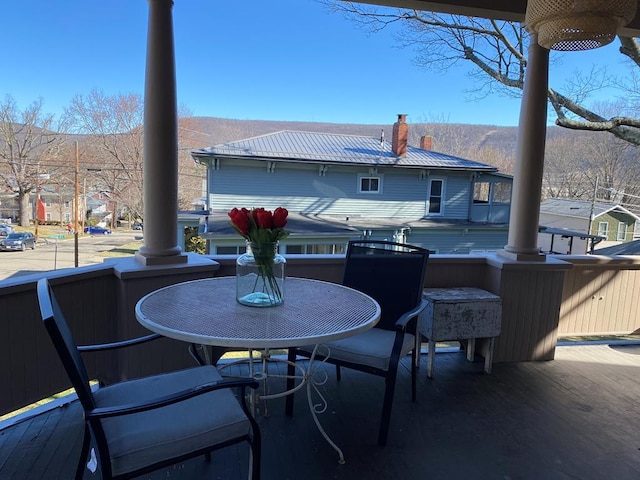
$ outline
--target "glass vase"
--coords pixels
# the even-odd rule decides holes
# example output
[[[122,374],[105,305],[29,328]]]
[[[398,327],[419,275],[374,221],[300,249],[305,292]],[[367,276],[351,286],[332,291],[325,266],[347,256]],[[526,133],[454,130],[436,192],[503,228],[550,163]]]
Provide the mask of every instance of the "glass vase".
[[[241,304],[254,307],[270,307],[282,304],[284,300],[284,287],[286,259],[278,253],[278,242],[270,243],[261,243],[247,242],[247,251],[238,257],[236,263],[236,301]]]

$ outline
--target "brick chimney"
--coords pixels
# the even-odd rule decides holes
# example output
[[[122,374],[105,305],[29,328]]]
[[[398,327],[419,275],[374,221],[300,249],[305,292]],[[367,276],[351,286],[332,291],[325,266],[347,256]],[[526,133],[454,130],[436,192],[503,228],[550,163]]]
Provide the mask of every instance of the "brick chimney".
[[[408,126],[406,122],[406,114],[398,114],[398,118],[397,122],[393,125],[392,136],[392,152],[398,156],[405,156],[407,151],[408,130]]]
[[[422,136],[420,139],[420,148],[426,150],[432,150],[432,146],[433,138],[430,136]]]

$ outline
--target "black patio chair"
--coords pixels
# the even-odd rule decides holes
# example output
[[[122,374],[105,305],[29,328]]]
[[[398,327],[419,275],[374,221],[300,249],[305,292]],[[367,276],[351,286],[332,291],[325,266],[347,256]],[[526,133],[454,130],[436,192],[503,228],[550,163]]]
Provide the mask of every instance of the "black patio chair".
[[[260,479],[261,440],[259,427],[251,415],[244,400],[246,387],[257,388],[258,384],[254,379],[224,380],[214,366],[202,366],[122,382],[92,390],[87,371],[81,356],[82,351],[99,351],[140,344],[161,337],[155,334],[120,342],[80,347],[76,345],[57,301],[47,279],[40,279],[37,285],[37,293],[43,322],[84,410],[85,429],[82,450],[75,478],[82,478],[88,458],[95,459],[104,479],[129,479],[203,454],[209,460],[211,451],[247,440],[251,448],[250,470],[253,479]],[[238,388],[241,401],[236,398],[231,388]]]
[[[419,347],[416,331],[417,318],[428,303],[422,299],[429,250],[406,244],[383,241],[352,241],[348,243],[343,281],[343,285],[362,291],[376,300],[381,308],[381,319],[374,328],[359,334],[322,345],[317,351],[316,358],[336,365],[338,381],[340,378],[340,367],[346,367],[384,377],[386,383],[378,441],[379,445],[384,446],[387,440],[398,366],[399,361],[411,352],[412,400],[416,399],[416,372]],[[311,357],[314,345],[289,349],[288,360],[294,363],[298,355]],[[293,395],[286,398],[286,413],[291,416],[293,407]],[[289,376],[293,375],[293,367],[289,366]]]

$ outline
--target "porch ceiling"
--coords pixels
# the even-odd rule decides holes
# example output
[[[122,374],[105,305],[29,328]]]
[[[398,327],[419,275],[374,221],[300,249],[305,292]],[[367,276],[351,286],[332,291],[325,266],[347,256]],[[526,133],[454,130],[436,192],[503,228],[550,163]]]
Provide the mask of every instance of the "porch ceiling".
[[[431,11],[436,12],[507,20],[524,22],[527,0],[432,0],[358,0],[358,3],[364,3],[384,6]],[[635,18],[628,26],[620,30],[622,35],[633,37],[640,37],[640,8],[638,8]]]

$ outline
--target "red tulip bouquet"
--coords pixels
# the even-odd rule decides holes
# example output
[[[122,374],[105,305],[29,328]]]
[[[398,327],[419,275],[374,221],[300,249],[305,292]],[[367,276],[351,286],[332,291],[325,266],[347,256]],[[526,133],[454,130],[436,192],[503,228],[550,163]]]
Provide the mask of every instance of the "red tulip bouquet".
[[[255,208],[251,210],[244,208],[234,208],[228,213],[232,227],[247,240],[248,252],[238,259],[238,267],[249,261],[254,261],[257,271],[254,279],[250,285],[248,270],[239,268],[237,274],[238,287],[237,300],[242,304],[254,306],[271,306],[280,304],[283,300],[282,284],[284,277],[284,258],[276,255],[277,242],[289,234],[284,228],[287,222],[288,211],[284,208],[278,207],[272,212],[263,208]]]

